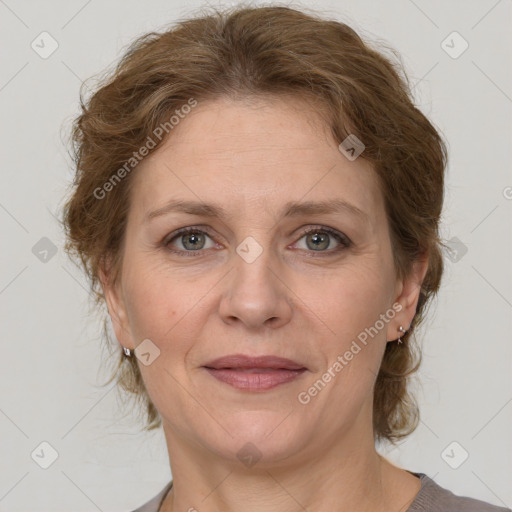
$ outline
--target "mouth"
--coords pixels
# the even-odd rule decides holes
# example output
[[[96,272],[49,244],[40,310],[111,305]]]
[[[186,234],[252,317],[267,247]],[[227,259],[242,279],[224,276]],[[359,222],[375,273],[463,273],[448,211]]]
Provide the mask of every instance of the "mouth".
[[[232,356],[223,357],[207,363],[204,367],[211,376],[224,383],[228,384],[237,389],[249,391],[265,391],[290,382],[294,380],[307,371],[307,368],[301,364],[291,360],[274,356],[267,356],[251,357],[243,355],[230,355]]]

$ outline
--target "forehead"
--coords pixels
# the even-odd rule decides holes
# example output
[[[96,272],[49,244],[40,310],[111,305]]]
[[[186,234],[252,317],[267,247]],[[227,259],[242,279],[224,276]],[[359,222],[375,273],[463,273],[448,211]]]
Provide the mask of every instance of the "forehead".
[[[371,217],[379,212],[382,200],[376,175],[370,163],[362,158],[350,161],[339,151],[328,127],[315,106],[299,98],[281,97],[268,99],[234,100],[223,98],[201,102],[175,126],[161,146],[138,165],[133,179],[132,200],[133,214],[139,217],[146,215],[148,210],[162,206],[171,199],[184,199],[220,203],[234,211],[263,205],[272,211],[278,211],[283,202],[304,200],[310,201],[340,198],[352,203]]]

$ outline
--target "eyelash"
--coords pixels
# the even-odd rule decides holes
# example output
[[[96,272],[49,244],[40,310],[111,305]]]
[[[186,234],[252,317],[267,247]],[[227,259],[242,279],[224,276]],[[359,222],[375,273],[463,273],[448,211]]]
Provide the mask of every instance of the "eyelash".
[[[297,241],[301,239],[305,236],[312,233],[327,233],[336,239],[340,244],[337,248],[326,251],[310,251],[306,249],[299,249],[301,250],[317,254],[311,254],[310,257],[327,257],[338,253],[350,247],[353,243],[346,236],[331,228],[322,226],[314,226],[303,231]],[[190,227],[182,228],[173,233],[168,237],[163,240],[162,245],[169,251],[175,254],[182,255],[186,257],[196,257],[201,255],[204,251],[203,249],[186,251],[172,249],[169,247],[170,243],[181,235],[192,233],[200,233],[208,235],[209,237],[213,239],[212,234],[208,228],[204,227],[196,227],[192,226]]]

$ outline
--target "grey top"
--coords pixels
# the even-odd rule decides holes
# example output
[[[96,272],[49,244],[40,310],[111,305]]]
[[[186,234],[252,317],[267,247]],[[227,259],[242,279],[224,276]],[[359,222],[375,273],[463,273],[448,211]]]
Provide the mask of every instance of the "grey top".
[[[421,488],[414,500],[406,512],[512,512],[511,508],[499,507],[473,498],[457,496],[450,491],[441,487],[424,473],[409,472],[419,478],[421,482]],[[157,512],[166,495],[170,490],[172,486],[171,480],[159,494],[142,506],[132,512]]]

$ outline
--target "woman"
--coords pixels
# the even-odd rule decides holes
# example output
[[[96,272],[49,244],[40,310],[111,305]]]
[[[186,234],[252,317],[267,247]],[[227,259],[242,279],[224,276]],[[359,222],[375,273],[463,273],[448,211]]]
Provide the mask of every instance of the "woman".
[[[234,9],[184,21],[163,34],[150,33],[135,42],[112,75],[83,106],[74,128],[77,176],[65,212],[69,253],[81,258],[100,305],[105,300],[120,349],[116,378],[120,386],[145,401],[149,428],[163,426],[174,480],[138,511],[325,511],[507,510],[473,499],[456,496],[425,475],[396,467],[376,452],[376,441],[395,441],[413,432],[419,420],[415,402],[407,388],[407,379],[420,365],[412,337],[440,285],[443,263],[438,229],[442,207],[446,146],[437,131],[411,101],[406,79],[396,65],[365,43],[349,26],[284,7]]]

